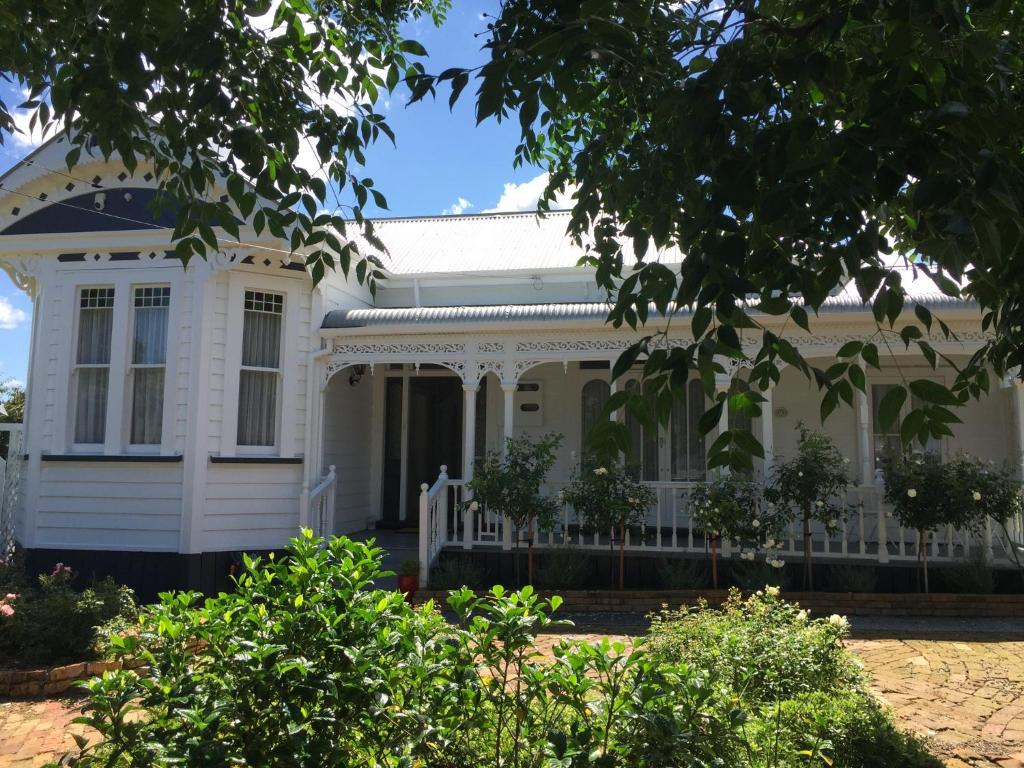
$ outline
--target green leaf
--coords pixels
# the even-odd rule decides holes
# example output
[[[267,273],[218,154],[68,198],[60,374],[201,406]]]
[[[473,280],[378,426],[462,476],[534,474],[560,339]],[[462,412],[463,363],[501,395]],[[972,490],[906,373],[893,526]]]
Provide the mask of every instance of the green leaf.
[[[906,389],[901,386],[896,386],[885,394],[880,402],[878,411],[879,425],[886,430],[893,428],[896,424],[901,410],[906,401],[907,393]]]

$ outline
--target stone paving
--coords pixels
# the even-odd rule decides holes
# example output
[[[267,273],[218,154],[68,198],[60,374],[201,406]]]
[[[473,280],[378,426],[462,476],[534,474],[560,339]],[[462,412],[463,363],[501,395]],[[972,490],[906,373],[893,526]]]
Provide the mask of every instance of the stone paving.
[[[923,639],[862,636],[849,641],[849,647],[862,659],[872,679],[872,690],[894,710],[903,726],[925,737],[935,753],[945,759],[949,768],[1024,768],[1024,640],[1018,634],[1009,639],[960,633],[958,639]],[[86,733],[84,726],[70,723],[77,714],[75,698],[66,697],[47,700],[20,702],[0,702],[0,768],[36,768],[58,759],[65,751],[74,749],[73,735]],[[542,636],[537,645],[543,653],[563,636],[591,640],[602,637],[598,632]],[[618,636],[628,642],[629,638],[622,631]]]

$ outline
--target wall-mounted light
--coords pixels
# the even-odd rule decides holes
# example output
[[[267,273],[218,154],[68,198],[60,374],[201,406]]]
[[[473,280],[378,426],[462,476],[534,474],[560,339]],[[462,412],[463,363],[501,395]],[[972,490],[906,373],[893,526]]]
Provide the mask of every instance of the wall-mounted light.
[[[348,379],[350,386],[355,387],[361,380],[365,372],[365,365],[356,365]]]

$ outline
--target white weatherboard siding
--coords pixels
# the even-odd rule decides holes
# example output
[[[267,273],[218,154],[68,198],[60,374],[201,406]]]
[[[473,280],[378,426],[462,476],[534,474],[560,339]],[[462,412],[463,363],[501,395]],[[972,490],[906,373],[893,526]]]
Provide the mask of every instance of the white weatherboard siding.
[[[202,521],[203,525],[202,551],[224,551],[268,549],[279,548],[298,533],[298,501],[301,490],[302,465],[275,465],[211,464],[207,475],[206,498]]]
[[[376,393],[378,381],[367,372],[354,388],[348,381],[354,369],[345,369],[333,377],[325,393],[324,468],[335,464],[338,477],[335,510],[335,530],[341,534],[364,529],[368,521],[377,517],[371,505],[372,494],[371,477],[372,452],[370,447],[374,442],[371,436],[375,429],[382,429],[382,422],[375,422],[373,407]]]
[[[41,488],[37,503],[35,547],[43,548],[102,549],[133,551],[177,551],[180,525],[182,464],[134,464],[128,465],[67,462],[45,462],[42,469]]]

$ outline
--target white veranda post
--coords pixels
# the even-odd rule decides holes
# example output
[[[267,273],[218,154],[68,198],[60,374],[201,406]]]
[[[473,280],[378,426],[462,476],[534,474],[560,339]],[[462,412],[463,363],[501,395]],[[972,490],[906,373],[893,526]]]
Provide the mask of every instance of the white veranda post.
[[[479,383],[465,383],[463,387],[464,396],[463,411],[463,441],[462,474],[463,480],[467,485],[473,478],[476,453],[475,439],[476,433],[476,406],[479,389]],[[466,549],[471,549],[473,529],[473,513],[467,507],[462,511],[464,524],[463,531],[463,544]],[[462,501],[467,502],[471,499],[468,489]]]
[[[765,399],[761,406],[761,417],[760,422],[761,432],[760,439],[764,453],[762,474],[765,482],[771,479],[774,466],[774,423],[773,386],[769,386],[767,390],[762,393]]]
[[[503,396],[503,412],[502,455],[507,456],[507,443],[509,438],[513,437],[514,411],[514,401],[517,384],[512,382],[503,381],[501,385]],[[503,524],[502,547],[508,551],[512,546],[512,525],[506,516]]]

